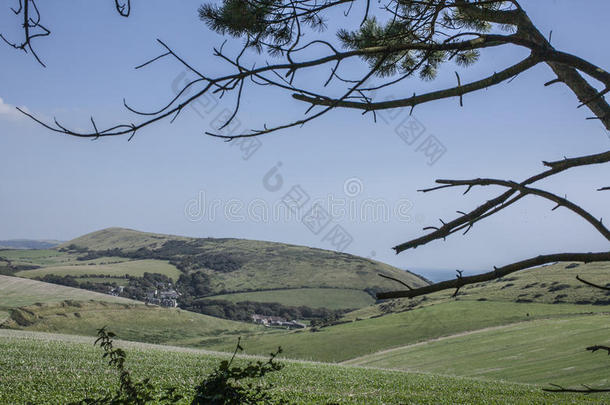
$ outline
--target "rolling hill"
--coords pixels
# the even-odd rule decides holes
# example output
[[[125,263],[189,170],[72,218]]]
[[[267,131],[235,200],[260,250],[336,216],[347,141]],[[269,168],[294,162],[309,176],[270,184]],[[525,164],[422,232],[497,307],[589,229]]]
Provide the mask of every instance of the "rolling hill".
[[[165,274],[176,282],[181,274],[187,275],[197,273],[204,276],[205,291],[193,297],[237,302],[244,300],[259,302],[280,302],[285,305],[291,305],[290,297],[299,297],[292,305],[316,308],[324,305],[333,309],[354,309],[369,305],[374,302],[373,296],[376,291],[396,288],[397,283],[383,278],[379,274],[396,278],[415,286],[425,285],[428,281],[416,275],[379,262],[343,253],[279,243],[236,239],[190,238],[141,232],[119,228],[110,228],[82,236],[63,244],[52,250],[28,251],[1,251],[0,256],[21,268],[15,275],[28,278],[42,277],[46,275],[83,277],[100,275],[118,277],[126,275],[141,277],[144,272]]]
[[[565,317],[510,324],[426,341],[364,356],[346,361],[345,364],[449,374],[543,384],[551,382],[558,384],[576,385],[580,382],[602,387],[609,384],[607,358],[602,353],[592,354],[584,349],[595,344],[610,344],[610,314]]]
[[[264,382],[274,384],[270,392],[272,399],[305,404],[403,404],[407,403],[430,404],[446,403],[465,404],[483,403],[496,404],[567,404],[580,403],[603,404],[607,399],[604,395],[556,394],[542,392],[540,386],[488,380],[329,364],[282,360],[286,368],[264,376]],[[92,346],[93,339],[62,335],[0,330],[0,365],[3,371],[0,387],[0,403],[69,403],[87,396],[103,394],[117,385],[117,378],[101,356],[101,348]],[[127,366],[138,379],[149,377],[154,384],[178,386],[178,393],[185,395],[184,404],[190,403],[194,393],[193,387],[221,361],[231,355],[164,346],[117,342],[127,353]],[[242,365],[245,359],[240,356],[236,361]]]

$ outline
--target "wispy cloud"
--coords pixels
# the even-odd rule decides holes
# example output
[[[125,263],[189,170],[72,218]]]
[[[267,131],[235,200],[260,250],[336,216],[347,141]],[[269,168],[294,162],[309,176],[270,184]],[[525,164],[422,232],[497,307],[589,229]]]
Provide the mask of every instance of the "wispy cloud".
[[[23,115],[13,105],[6,103],[0,96],[0,119],[19,119],[23,117]],[[24,107],[19,107],[25,111],[29,111]]]

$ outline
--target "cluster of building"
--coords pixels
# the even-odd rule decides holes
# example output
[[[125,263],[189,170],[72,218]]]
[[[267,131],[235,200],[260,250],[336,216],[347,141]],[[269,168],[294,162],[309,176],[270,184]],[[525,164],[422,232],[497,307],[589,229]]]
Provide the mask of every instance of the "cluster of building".
[[[269,316],[254,314],[251,317],[254,323],[255,323],[270,327],[276,327],[299,328],[305,328],[305,325],[294,320],[289,321],[281,317],[273,316]]]
[[[156,289],[153,291],[148,292],[145,301],[147,304],[151,304],[158,305],[164,307],[178,307],[177,300],[180,294],[176,290],[169,288],[171,289]]]
[[[108,294],[114,296],[120,296],[122,292],[123,294],[124,288],[124,286],[119,286],[115,288],[110,288]]]

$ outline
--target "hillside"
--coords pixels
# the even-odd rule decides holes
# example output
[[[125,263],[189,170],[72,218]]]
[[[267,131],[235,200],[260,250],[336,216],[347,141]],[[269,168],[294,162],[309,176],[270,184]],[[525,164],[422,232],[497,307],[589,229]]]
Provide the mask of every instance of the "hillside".
[[[441,397],[444,403],[482,403],[505,404],[524,403],[533,404],[604,403],[607,398],[600,396],[571,395],[545,393],[538,386],[436,375],[283,360],[286,366],[283,370],[265,376],[264,382],[273,384],[272,399],[295,403],[322,404],[340,403],[345,404],[401,404],[408,403],[437,404]],[[0,365],[4,371],[0,388],[0,403],[66,403],[81,399],[86,395],[99,394],[117,384],[116,374],[111,372],[101,356],[101,349],[92,345],[93,339],[61,335],[29,333],[0,330]],[[137,378],[150,377],[153,383],[177,385],[180,393],[187,397],[180,403],[189,404],[193,395],[193,387],[221,361],[227,359],[228,355],[208,352],[130,343],[119,343],[127,352],[127,366]],[[239,356],[238,363],[245,361]]]
[[[569,320],[595,313],[605,316],[604,320],[609,318],[607,314],[608,308],[603,306],[563,304],[550,304],[464,301],[460,300],[430,303],[411,310],[363,319],[344,320],[330,326],[272,334],[248,335],[244,339],[247,354],[264,354],[278,346],[282,346],[291,358],[329,362],[341,362],[386,350],[426,341],[442,337],[494,327],[545,319],[554,319]],[[220,342],[206,347],[215,350],[228,351],[231,347],[230,342]],[[473,350],[485,350],[480,347],[474,347]],[[591,342],[582,342],[579,346],[586,345]]]
[[[583,284],[576,279],[577,275],[586,280],[601,285],[610,285],[610,262],[600,262],[596,263],[558,263],[517,272],[506,277],[488,282],[465,286],[459,291],[458,300],[484,302],[488,301],[497,302],[591,305],[606,307],[610,305],[610,291],[605,291],[593,288]],[[436,302],[456,301],[452,297],[454,290],[448,290],[413,299],[396,299],[358,310],[346,315],[346,319],[365,318],[384,314],[410,310],[424,304]]]
[[[20,278],[0,275],[0,310],[4,310],[41,303],[45,304],[50,303],[58,303],[66,300],[87,301],[91,300],[115,303],[134,303],[134,301],[127,299],[85,290]]]
[[[220,272],[204,265],[200,270],[211,273],[217,289],[222,289],[226,292],[282,288],[321,287],[362,289],[375,287],[384,288],[395,288],[397,284],[379,277],[378,273],[395,277],[415,285],[424,285],[425,281],[418,276],[376,261],[338,252],[280,243],[238,239],[192,238],[146,233],[120,228],[110,228],[79,237],[58,247],[65,248],[72,245],[94,251],[110,249],[119,249],[126,252],[132,252],[140,249],[159,250],[168,242],[173,242],[171,253],[181,256],[191,255],[229,256],[240,266],[236,271]]]
[[[56,278],[52,279],[44,276],[74,277],[76,282],[111,283],[126,285],[121,276],[142,277],[145,272],[162,274],[188,287],[192,294],[188,307],[197,310],[209,303],[195,300],[204,297],[229,303],[244,301],[265,302],[279,302],[285,306],[304,306],[313,308],[350,309],[362,308],[373,303],[375,291],[393,289],[399,284],[378,276],[382,274],[399,279],[414,286],[422,286],[428,282],[418,276],[379,262],[343,253],[279,243],[236,239],[193,238],[147,233],[119,228],[110,228],[82,236],[59,246],[56,250],[25,251],[2,251],[0,255],[18,269],[14,274],[26,278],[36,277],[55,282]]]
[[[543,319],[500,326],[426,341],[349,360],[345,364],[449,374],[543,384],[550,382],[569,385],[576,385],[580,382],[602,387],[608,383],[607,357],[602,353],[592,354],[584,350],[587,346],[595,344],[610,344],[610,316],[607,314],[549,319]]]
[[[197,346],[205,343],[222,341],[233,342],[238,336],[261,332],[263,328],[255,325],[221,319],[174,308],[165,308],[145,305],[139,302],[85,290],[14,277],[0,276],[0,327],[4,328],[37,331],[70,333],[68,334],[94,336],[99,328],[105,325],[120,334],[125,339],[142,342]]]

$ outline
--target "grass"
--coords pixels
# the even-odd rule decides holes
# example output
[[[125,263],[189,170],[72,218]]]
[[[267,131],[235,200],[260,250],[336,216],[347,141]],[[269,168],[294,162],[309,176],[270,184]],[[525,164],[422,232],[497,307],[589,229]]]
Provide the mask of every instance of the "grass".
[[[135,260],[111,264],[101,265],[79,265],[48,267],[39,269],[20,271],[15,275],[26,278],[41,277],[48,274],[63,276],[71,275],[76,276],[91,274],[99,274],[115,276],[119,276],[128,275],[141,277],[145,272],[152,273],[160,273],[177,280],[181,273],[177,268],[166,261],[156,260]]]
[[[496,329],[478,331],[472,334],[445,338],[374,354],[351,360],[345,363],[365,366],[414,370],[474,377],[482,377],[532,383],[554,383],[570,385],[585,383],[595,386],[609,386],[608,360],[604,353],[591,354],[583,349],[594,344],[610,344],[610,315],[594,315],[556,319],[546,319],[510,325]]]
[[[275,385],[271,392],[274,398],[301,404],[397,404],[414,403],[423,404],[454,403],[535,404],[604,403],[607,397],[600,395],[586,396],[582,395],[545,393],[537,386],[471,379],[314,363],[286,361],[286,368],[265,377],[265,381]],[[92,346],[92,339],[0,330],[0,403],[22,404],[65,403],[81,399],[86,395],[102,394],[115,387],[118,379],[101,358],[101,349]],[[189,403],[193,393],[192,388],[227,355],[167,347],[120,343],[127,351],[127,367],[138,377],[150,377],[154,383],[177,386],[180,393],[188,396],[183,403]]]
[[[68,256],[67,254],[53,249],[45,249],[43,250],[0,250],[0,256],[7,259],[16,264],[45,266],[46,265],[55,265],[59,263],[63,263]]]
[[[80,265],[92,263],[95,264],[109,264],[127,261],[131,259],[116,257],[102,257],[85,261],[78,260],[79,254],[63,252],[54,249],[38,250],[29,249],[27,250],[0,250],[0,256],[11,261],[15,265],[33,265],[43,267],[57,266]]]
[[[141,232],[129,229],[116,228],[109,228],[87,234],[73,240],[66,242],[59,246],[61,248],[74,244],[80,247],[85,247],[91,250],[104,250],[118,248],[129,250],[136,250],[142,247],[154,248],[159,247],[168,240],[173,239],[185,240],[190,238],[175,236]]]
[[[318,288],[306,288],[302,289],[292,289],[226,294],[209,297],[211,299],[227,300],[233,302],[247,301],[262,302],[275,302],[289,306],[305,306],[316,308],[342,309],[359,308],[373,304],[375,301],[371,295],[361,290],[328,288],[324,289]]]
[[[129,304],[117,304],[101,302],[87,302],[65,301],[60,303],[27,306],[13,311],[13,320],[6,322],[5,327],[32,331],[57,332],[78,335],[94,336],[98,328],[105,325],[124,339],[134,341],[165,344],[201,346],[210,340],[232,342],[236,341],[238,335],[245,335],[263,331],[263,327],[252,324],[231,321],[173,308],[166,308]]]
[[[430,305],[410,311],[390,314],[385,316],[346,323],[321,329],[317,332],[299,330],[280,334],[247,336],[244,340],[247,352],[251,354],[263,354],[280,345],[294,358],[330,362],[339,362],[379,351],[440,337],[484,328],[537,319],[560,318],[576,314],[583,314],[593,312],[602,312],[608,308],[590,305],[517,303],[500,302],[451,301]],[[231,345],[224,343],[208,346],[216,350],[229,350]]]
[[[79,300],[84,301],[93,300],[110,302],[133,303],[134,301],[105,294],[74,288],[32,280],[22,278],[5,276],[0,275],[0,311],[18,307],[26,306],[38,303],[48,303],[61,302],[67,300]]]
[[[515,273],[497,281],[477,284],[465,287],[462,291],[463,298],[474,299],[484,298],[495,301],[514,301],[518,300],[545,303],[561,302],[566,303],[591,303],[598,301],[610,305],[610,291],[604,291],[592,288],[581,283],[576,278],[576,274],[585,279],[603,285],[609,282],[608,275],[610,271],[610,262],[601,262],[599,263],[560,263],[527,270]]]
[[[128,279],[124,278],[116,277],[80,277],[82,278],[78,278],[78,282],[104,283],[114,283],[120,286],[126,286],[128,283]]]

